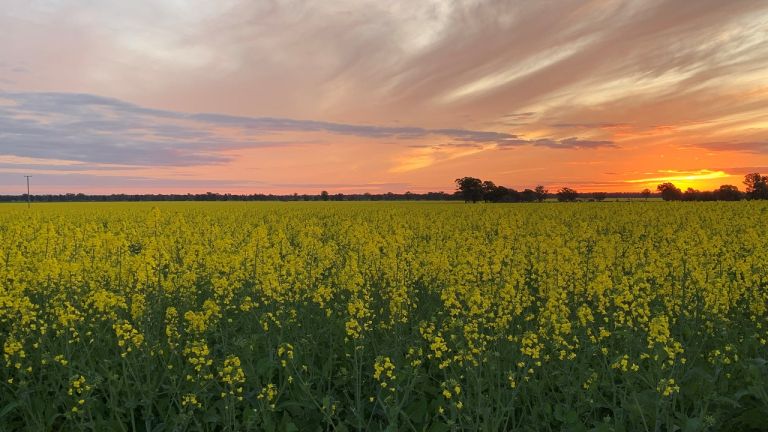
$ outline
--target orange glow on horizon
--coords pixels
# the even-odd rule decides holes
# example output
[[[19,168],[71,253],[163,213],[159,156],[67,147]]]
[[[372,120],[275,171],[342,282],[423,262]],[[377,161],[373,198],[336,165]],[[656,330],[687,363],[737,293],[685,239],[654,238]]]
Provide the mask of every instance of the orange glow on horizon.
[[[663,182],[686,181],[708,180],[732,177],[732,175],[722,171],[712,171],[704,169],[695,174],[687,174],[682,173],[678,175],[662,176],[658,177],[628,180],[624,181],[627,183],[644,183]],[[670,170],[670,174],[676,172]]]

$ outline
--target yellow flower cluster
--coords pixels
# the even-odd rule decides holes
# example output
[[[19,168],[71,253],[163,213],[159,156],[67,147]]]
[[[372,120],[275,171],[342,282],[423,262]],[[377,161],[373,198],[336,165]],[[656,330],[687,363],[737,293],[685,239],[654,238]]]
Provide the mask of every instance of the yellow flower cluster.
[[[198,400],[196,395],[192,393],[183,394],[181,402],[183,407],[196,408],[202,408],[202,403]]]
[[[388,387],[391,392],[395,392],[395,387],[392,385],[396,379],[395,370],[395,366],[389,357],[385,356],[378,356],[374,364],[374,370],[373,377],[379,384],[382,389],[387,389]]]
[[[672,377],[668,379],[661,379],[657,386],[657,390],[662,396],[667,397],[680,392],[680,388]]]
[[[179,332],[179,317],[177,309],[173,307],[167,307],[165,315],[165,333],[168,345],[171,350],[177,349],[179,345],[181,336]]]
[[[460,398],[462,390],[461,386],[453,379],[441,383],[441,394],[445,401],[447,401],[452,406],[459,410],[463,409],[464,405]],[[438,409],[442,410],[442,406]]]
[[[85,399],[92,388],[92,386],[88,384],[85,377],[81,375],[77,375],[70,379],[68,391],[67,393],[75,399],[75,404],[71,407],[71,412],[76,413],[80,411],[81,407],[85,404],[86,400]]]
[[[245,375],[241,367],[241,362],[239,357],[235,356],[230,356],[225,359],[219,373],[219,378],[226,388],[228,390],[220,395],[223,397],[228,396],[236,396],[238,400],[242,400],[243,389],[243,385],[245,382]]]
[[[122,321],[112,325],[118,340],[118,345],[122,350],[121,356],[125,357],[135,348],[140,348],[144,341],[144,336],[129,323],[126,321]]]
[[[184,316],[184,317],[188,325],[188,331],[191,333],[203,334],[209,327],[214,326],[221,315],[220,307],[214,301],[209,299],[204,302],[202,312],[187,311]]]
[[[625,354],[610,366],[614,369],[617,369],[627,373],[629,371],[636,372],[639,370],[639,365],[630,361],[629,356]]]
[[[201,340],[196,340],[188,343],[184,348],[183,353],[186,358],[188,363],[192,366],[196,374],[196,377],[201,380],[209,380],[213,378],[212,373],[206,372],[208,367],[209,367],[214,363],[208,346],[206,342]],[[194,381],[195,377],[191,375],[187,375],[187,381]]]
[[[277,349],[277,356],[280,360],[281,365],[283,368],[287,367],[287,362],[295,357],[294,356],[293,345],[289,343],[281,343]]]
[[[13,367],[17,369],[22,368],[22,361],[26,356],[22,343],[12,336],[5,340],[3,347],[3,352],[5,361],[7,367]]]
[[[346,323],[346,331],[347,337],[353,340],[363,337],[365,332],[370,330],[372,324],[371,317],[371,313],[366,304],[370,302],[370,298],[359,298],[355,297],[347,304],[347,310],[349,317]]]
[[[540,343],[537,334],[532,332],[527,332],[523,337],[521,344],[520,350],[522,354],[527,356],[533,359],[539,359],[541,356],[541,351],[543,347]]]
[[[271,409],[274,409],[278,394],[277,386],[271,383],[269,383],[260,390],[257,396],[257,399],[266,402]]]

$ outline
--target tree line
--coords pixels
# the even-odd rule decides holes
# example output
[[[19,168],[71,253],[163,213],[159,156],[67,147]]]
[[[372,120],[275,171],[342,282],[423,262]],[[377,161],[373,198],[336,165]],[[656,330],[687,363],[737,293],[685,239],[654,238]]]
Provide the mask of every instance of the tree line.
[[[323,190],[320,194],[244,194],[216,193],[212,192],[193,194],[94,194],[75,193],[31,195],[31,202],[126,202],[149,201],[286,201],[407,201],[411,200],[432,201],[461,200],[460,195],[440,192],[412,193],[414,192],[373,194],[369,193],[355,193],[351,194],[337,193],[332,194]],[[0,202],[27,202],[27,194],[18,195],[0,195]]]
[[[740,191],[737,186],[731,185],[722,185],[718,188],[712,191],[702,191],[692,188],[688,188],[684,191],[677,187],[672,182],[666,182],[658,185],[657,190],[665,201],[738,201],[743,199],[756,200],[761,200],[768,199],[768,176],[764,176],[759,173],[750,173],[745,176],[743,183],[746,188],[744,192]]]
[[[493,181],[470,177],[462,177],[455,180],[457,188],[456,192],[466,202],[541,202],[550,197],[555,197],[558,201],[565,202],[575,201],[580,198],[592,201],[602,201],[608,198],[650,198],[653,194],[650,189],[645,189],[639,193],[618,193],[596,192],[581,194],[570,187],[563,187],[552,194],[540,184],[533,189],[525,189],[521,191],[497,185]],[[747,189],[743,192],[733,185],[723,185],[713,191],[702,191],[691,188],[683,191],[670,182],[659,184],[656,189],[663,200],[668,201],[736,201],[744,199],[757,200],[768,199],[768,177],[757,173],[746,174],[743,183]]]
[[[473,177],[462,177],[455,180],[457,187],[457,191],[465,202],[470,202],[475,203],[481,201],[496,203],[501,202],[542,202],[549,197],[555,196],[558,201],[565,202],[576,201],[581,195],[574,189],[567,187],[560,188],[556,193],[552,194],[543,186],[539,185],[532,189],[527,188],[521,191],[503,186],[497,185],[492,181],[488,180],[483,180]],[[602,201],[608,197],[608,193],[602,192],[596,192],[587,195],[588,198],[597,201]]]
[[[548,198],[554,198],[562,202],[579,200],[602,201],[608,198],[624,199],[635,198],[648,198],[654,195],[649,189],[638,192],[602,192],[580,193],[570,187],[563,187],[552,193],[541,184],[531,189],[527,188],[520,191],[496,184],[492,181],[469,177],[463,177],[455,180],[457,188],[454,193],[438,192],[414,193],[356,193],[348,194],[323,191],[319,194],[226,194],[209,192],[194,194],[113,194],[106,195],[75,193],[30,195],[31,202],[108,202],[159,201],[410,201],[441,201],[462,200],[466,202],[541,202]],[[657,186],[657,192],[665,201],[734,201],[744,199],[768,199],[768,177],[757,173],[752,173],[745,176],[744,183],[747,189],[743,192],[733,185],[723,185],[713,191],[701,191],[689,188],[684,192],[668,181]],[[27,193],[17,195],[0,195],[0,202],[27,202]]]

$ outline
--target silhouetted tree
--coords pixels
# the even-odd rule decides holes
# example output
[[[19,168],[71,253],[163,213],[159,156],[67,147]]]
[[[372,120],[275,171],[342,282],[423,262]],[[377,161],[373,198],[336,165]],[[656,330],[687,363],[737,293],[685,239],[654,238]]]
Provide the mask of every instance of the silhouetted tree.
[[[539,196],[535,190],[532,190],[528,188],[525,188],[520,194],[520,201],[525,202],[530,202],[539,201]]]
[[[509,193],[509,189],[503,186],[495,186],[491,181],[486,181],[483,185],[484,195],[484,199],[488,202],[503,202],[507,200]]]
[[[596,192],[592,194],[592,196],[596,201],[600,202],[606,199],[607,197],[607,193],[605,192]]]
[[[543,202],[546,198],[548,191],[544,186],[540,185],[539,185],[537,186],[536,186],[533,192],[535,193],[535,199],[539,202]]]
[[[328,191],[323,190],[320,195],[321,195],[321,200],[324,201],[328,201],[329,199],[329,195]]]
[[[714,193],[716,200],[729,201],[738,201],[742,198],[742,194],[735,185],[721,185]]]
[[[565,202],[571,202],[576,201],[579,195],[577,191],[568,187],[564,187],[557,191],[557,197],[558,201]]]
[[[681,190],[669,182],[658,184],[657,189],[661,194],[662,197],[665,201],[680,200],[683,198],[683,194]]]
[[[483,200],[487,202],[498,202],[497,197],[498,199],[498,194],[497,187],[493,181],[487,180],[482,182],[481,189],[482,187]]]
[[[475,203],[483,199],[483,184],[480,179],[472,177],[463,177],[455,180],[458,190],[466,202],[471,202]]]
[[[697,190],[690,187],[686,189],[686,190],[683,194],[683,200],[688,201],[692,201],[696,200],[700,197],[701,193]]]
[[[751,173],[746,175],[743,182],[746,186],[746,196],[750,199],[768,199],[768,176],[762,176],[758,173]]]
[[[651,196],[652,192],[647,188],[646,188],[641,191],[641,196],[646,200]]]
[[[509,190],[508,188],[506,195],[503,199],[502,201],[505,202],[520,202],[521,200],[521,193],[514,189],[510,188]]]

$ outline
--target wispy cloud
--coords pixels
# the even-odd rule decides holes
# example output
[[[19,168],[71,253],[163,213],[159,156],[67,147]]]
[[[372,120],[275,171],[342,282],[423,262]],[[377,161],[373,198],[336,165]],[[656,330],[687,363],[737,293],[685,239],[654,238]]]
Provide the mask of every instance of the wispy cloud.
[[[614,148],[618,147],[613,141],[607,140],[600,140],[580,139],[577,137],[556,140],[547,138],[529,139],[515,139],[509,140],[500,144],[500,148],[508,148],[517,147],[523,145],[530,145],[538,147],[544,147],[554,149],[585,149],[608,148]]]
[[[570,138],[557,141],[546,139],[528,140],[509,133],[446,128],[398,127],[362,125],[268,117],[250,117],[208,113],[188,113],[148,108],[116,99],[87,94],[53,93],[5,93],[0,94],[0,154],[22,157],[56,159],[83,162],[150,166],[159,165],[181,166],[225,163],[233,157],[222,153],[226,150],[314,144],[312,140],[283,138],[283,133],[323,133],[379,140],[421,140],[429,138],[448,139],[450,144],[457,146],[494,145],[499,147],[542,146],[553,148],[590,148],[615,146],[612,142]]]
[[[714,142],[695,144],[693,147],[714,151],[725,152],[743,152],[763,154],[768,154],[768,140],[764,140],[762,141],[730,142]]]

